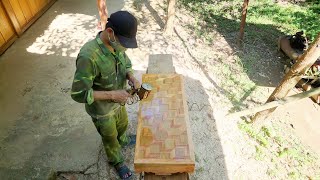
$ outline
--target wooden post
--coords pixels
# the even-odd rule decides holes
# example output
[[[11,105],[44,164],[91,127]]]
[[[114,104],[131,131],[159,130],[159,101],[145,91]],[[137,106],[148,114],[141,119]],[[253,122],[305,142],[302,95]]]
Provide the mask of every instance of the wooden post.
[[[308,49],[302,56],[298,58],[297,62],[296,62],[285,76],[278,87],[276,88],[266,102],[270,102],[285,97],[292,88],[297,84],[308,68],[310,68],[314,63],[320,56],[320,33],[319,33],[316,39],[313,43]],[[254,116],[252,120],[253,122],[257,121],[261,121],[268,117],[270,113],[271,113],[277,108],[273,108],[258,113]]]
[[[239,47],[242,44],[244,35],[244,30],[246,22],[247,9],[248,9],[249,0],[244,0],[242,11],[242,15],[240,27],[240,32],[238,42]]]
[[[233,113],[228,114],[226,117],[229,118],[236,117],[240,117],[244,116],[258,112],[268,109],[274,108],[275,107],[282,106],[286,104],[298,101],[305,98],[320,94],[320,87],[312,89],[308,91],[307,91],[297,94],[277,100],[270,102],[267,103],[257,107],[251,108],[253,109],[248,109],[241,111]]]
[[[167,19],[164,29],[164,33],[168,35],[172,35],[173,31],[174,20],[175,14],[175,8],[176,0],[169,0],[167,1],[168,3],[167,15]]]

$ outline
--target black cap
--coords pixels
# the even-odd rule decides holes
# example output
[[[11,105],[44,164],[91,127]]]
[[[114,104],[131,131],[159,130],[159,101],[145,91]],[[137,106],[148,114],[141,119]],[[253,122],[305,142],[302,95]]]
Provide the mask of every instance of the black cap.
[[[133,15],[126,11],[118,11],[112,14],[111,15],[109,19],[108,17],[108,21],[107,28],[109,23],[110,27],[114,30],[115,35],[117,36],[119,40],[121,45],[127,48],[137,48],[136,34],[137,32],[137,20]]]

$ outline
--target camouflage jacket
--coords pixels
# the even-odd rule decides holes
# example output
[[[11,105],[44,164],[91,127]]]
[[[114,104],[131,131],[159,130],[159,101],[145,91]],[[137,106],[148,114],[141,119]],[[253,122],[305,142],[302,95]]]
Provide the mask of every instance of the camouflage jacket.
[[[125,53],[113,53],[105,46],[100,38],[99,33],[96,38],[86,43],[81,49],[78,55],[76,62],[76,70],[73,81],[72,85],[71,96],[74,100],[80,103],[85,103],[85,107],[88,114],[94,118],[98,119],[106,116],[111,115],[120,107],[120,103],[115,103],[109,100],[95,101],[93,95],[93,91],[110,91],[114,90],[125,89],[126,85],[126,74],[132,70],[132,65],[130,60]]]

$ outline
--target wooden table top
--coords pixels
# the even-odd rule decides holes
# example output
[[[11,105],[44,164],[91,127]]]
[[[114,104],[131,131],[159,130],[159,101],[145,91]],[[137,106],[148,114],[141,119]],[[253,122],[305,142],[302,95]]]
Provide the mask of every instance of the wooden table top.
[[[176,74],[144,74],[142,80],[144,82],[151,84],[153,88],[148,98],[141,101],[139,107],[138,121],[137,138],[134,163],[136,172],[150,172],[158,174],[169,174],[181,172],[193,172],[195,164],[194,155],[194,149],[192,141],[185,92],[183,85],[183,76]]]

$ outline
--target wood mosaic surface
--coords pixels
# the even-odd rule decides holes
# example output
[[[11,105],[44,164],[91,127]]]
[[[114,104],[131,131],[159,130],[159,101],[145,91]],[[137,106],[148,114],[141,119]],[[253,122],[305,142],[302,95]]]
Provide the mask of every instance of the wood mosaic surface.
[[[151,172],[157,174],[169,174],[181,172],[193,172],[195,164],[194,155],[194,149],[190,132],[189,120],[184,88],[183,87],[183,78],[181,75],[173,74],[143,74],[142,82],[150,83],[153,88],[148,98],[140,102],[138,118],[137,140],[135,152],[135,158],[134,163],[136,172]]]

